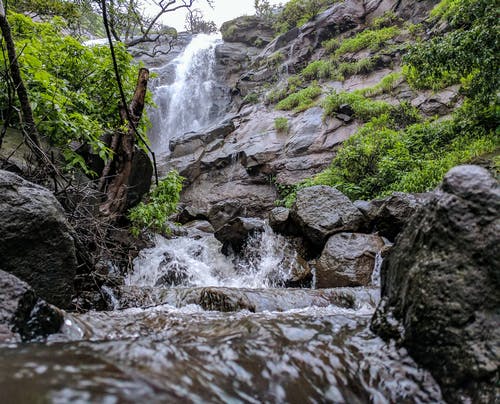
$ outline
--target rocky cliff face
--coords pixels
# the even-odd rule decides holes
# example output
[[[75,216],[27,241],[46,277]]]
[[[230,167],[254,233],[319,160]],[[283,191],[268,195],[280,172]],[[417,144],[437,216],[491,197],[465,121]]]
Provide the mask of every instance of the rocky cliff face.
[[[172,151],[169,166],[177,169],[187,180],[182,199],[184,204],[193,208],[207,216],[213,207],[226,201],[238,206],[236,215],[263,216],[271,209],[278,196],[277,188],[294,184],[325,169],[330,163],[340,145],[360,128],[362,121],[354,116],[348,105],[342,112],[326,117],[321,102],[324,96],[320,95],[312,107],[287,111],[277,109],[269,100],[274,92],[287,89],[300,71],[309,63],[325,57],[325,41],[351,37],[370,26],[374,20],[390,12],[396,17],[413,22],[423,21],[437,1],[433,0],[418,2],[379,0],[348,0],[337,3],[300,28],[296,28],[271,40],[269,33],[270,27],[245,17],[226,23],[223,28],[226,41],[217,47],[218,75],[224,79],[231,96],[227,117],[204,133],[189,134],[169,146]],[[400,70],[401,53],[400,46],[411,40],[409,30],[401,29],[382,48],[375,51],[367,48],[345,54],[344,60],[354,63],[369,59],[371,63],[369,69],[347,74],[340,80],[324,79],[319,82],[322,94],[335,90],[351,92],[376,86],[386,76]],[[428,116],[448,114],[458,101],[457,88],[453,87],[434,94],[427,92],[415,93],[404,82],[396,80],[390,89],[374,96],[374,100],[382,100],[394,105],[406,101]],[[297,83],[297,90],[308,87],[308,83]]]

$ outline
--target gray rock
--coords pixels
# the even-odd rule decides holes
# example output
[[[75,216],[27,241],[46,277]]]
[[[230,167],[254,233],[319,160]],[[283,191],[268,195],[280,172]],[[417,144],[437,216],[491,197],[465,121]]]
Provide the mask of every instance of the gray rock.
[[[225,224],[214,233],[216,239],[223,243],[222,251],[225,255],[231,250],[234,252],[239,253],[249,237],[255,234],[264,232],[266,223],[259,219],[251,218],[236,217]]]
[[[322,248],[329,236],[335,233],[348,231],[353,232],[360,230],[364,223],[364,218],[362,214],[346,196],[336,189],[328,186],[314,186],[301,189],[297,193],[296,200],[291,210],[292,218],[307,239],[317,247]]]
[[[222,36],[224,41],[229,42],[240,42],[251,46],[262,47],[268,44],[274,37],[274,29],[272,28],[272,24],[257,16],[242,16],[230,21],[225,22],[221,27]]]
[[[355,286],[368,286],[371,282],[371,278],[375,263],[375,255],[382,250],[384,246],[384,241],[378,236],[374,235],[351,233],[339,233],[330,237],[320,257],[314,263],[316,281],[315,288],[325,288]]]
[[[372,329],[385,338],[397,338],[418,363],[429,369],[441,386],[446,400],[450,402],[467,402],[492,403],[499,395],[498,375],[500,330],[499,326],[500,288],[500,188],[497,181],[484,169],[474,166],[458,166],[449,171],[441,186],[424,206],[416,213],[400,235],[382,266],[381,274],[382,286],[382,300],[372,321]]]
[[[275,207],[269,214],[269,224],[272,229],[277,233],[288,235],[297,235],[298,231],[291,218],[290,211],[289,209],[282,207]]]
[[[8,273],[0,270],[0,341],[11,340],[17,339],[18,335],[25,341],[46,336],[53,333],[57,333],[61,328],[63,319],[62,312],[37,297],[35,292],[28,284]]]
[[[14,174],[4,171],[0,171],[0,261],[2,269],[13,274],[26,282],[35,289],[37,294],[48,302],[63,308],[69,307],[73,291],[73,284],[77,265],[75,247],[70,228],[60,204],[49,190],[29,182]]]
[[[380,235],[394,242],[397,235],[402,231],[404,227],[409,221],[418,208],[424,203],[426,198],[424,194],[418,195],[408,194],[400,192],[395,192],[387,198],[374,200],[369,202],[361,201],[356,201],[355,204],[362,212],[369,221],[369,227],[372,231],[376,231]]]

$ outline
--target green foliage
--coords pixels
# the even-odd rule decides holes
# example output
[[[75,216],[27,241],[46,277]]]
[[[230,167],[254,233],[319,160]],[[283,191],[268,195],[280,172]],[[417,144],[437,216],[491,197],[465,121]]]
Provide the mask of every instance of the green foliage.
[[[276,103],[284,99],[290,95],[300,90],[303,85],[303,81],[301,76],[297,75],[291,75],[288,79],[285,85],[281,84],[274,88],[266,94],[266,104],[272,103]]]
[[[360,90],[361,94],[367,97],[373,97],[380,94],[384,93],[388,93],[394,90],[403,80],[403,76],[401,72],[393,72],[384,77],[379,83],[372,87],[367,88]]]
[[[374,70],[377,61],[377,57],[370,57],[364,58],[353,62],[343,62],[338,65],[336,69],[336,73],[335,77],[339,78],[341,82],[346,78],[353,75],[360,74],[366,74]]]
[[[247,94],[243,99],[243,103],[255,104],[258,103],[259,99],[259,94],[254,92]]]
[[[405,65],[404,72],[410,85],[417,89],[428,88],[436,90],[457,83],[462,83],[462,92],[470,98],[486,104],[496,101],[496,96],[499,86],[499,76],[498,71],[500,50],[499,43],[499,15],[498,6],[490,0],[445,0],[438,5],[434,12],[434,16],[446,19],[454,30],[411,47],[404,59]]]
[[[338,92],[333,91],[330,95],[326,97],[323,103],[324,112],[324,116],[333,116],[339,109],[341,105],[348,104],[353,109],[355,117],[365,122],[373,118],[389,112],[392,108],[388,102],[371,100],[362,95],[360,92]]]
[[[284,33],[293,28],[301,26],[339,0],[290,0],[279,14],[275,24],[275,28],[278,33]]]
[[[314,83],[312,85],[295,93],[291,94],[277,104],[276,108],[280,110],[292,110],[292,109],[296,112],[300,112],[306,110],[314,105],[315,99],[321,95],[322,91],[321,87]]]
[[[334,69],[334,65],[329,61],[321,60],[317,60],[310,63],[302,70],[301,74],[306,80],[321,79],[325,79],[330,78],[332,73]]]
[[[339,48],[341,42],[340,41],[338,38],[332,38],[328,40],[327,40],[322,43],[322,47],[324,48],[327,53],[332,53],[337,49]]]
[[[398,24],[402,22],[403,20],[399,17],[392,11],[387,11],[381,16],[374,19],[371,24],[370,24],[373,29],[377,30],[383,28],[390,27]]]
[[[275,118],[274,122],[276,131],[279,132],[283,133],[287,133],[289,129],[289,123],[287,118],[285,117],[277,117],[279,118]]]
[[[400,29],[394,26],[378,29],[367,29],[350,38],[344,39],[338,48],[335,52],[335,56],[338,57],[350,52],[355,52],[367,48],[373,51],[379,50],[388,40],[393,38],[400,33]]]
[[[12,10],[21,13],[53,17],[54,16],[59,16],[65,19],[69,22],[74,22],[82,16],[83,7],[79,4],[75,2],[62,0],[17,0],[8,5],[12,7]]]
[[[266,62],[268,66],[277,67],[285,60],[285,57],[282,52],[278,51],[269,56],[266,61]]]
[[[146,202],[141,202],[135,207],[129,210],[128,217],[131,222],[131,232],[134,236],[138,236],[141,231],[148,230],[157,233],[164,233],[169,231],[166,225],[169,216],[176,212],[180,197],[180,192],[182,189],[182,183],[184,179],[175,171],[170,171],[165,178],[160,181],[157,187],[155,187],[148,197]]]
[[[85,142],[91,145],[95,151],[105,158],[110,154],[100,138],[105,132],[114,130],[121,125],[118,108],[119,96],[112,65],[109,49],[104,46],[86,47],[70,36],[60,34],[64,24],[59,18],[49,23],[35,23],[29,18],[20,14],[9,13],[9,20],[17,48],[23,50],[19,58],[23,77],[28,88],[34,114],[40,132],[48,137],[51,143],[61,148],[63,154],[70,164],[82,165],[83,161],[68,148],[71,141]],[[116,45],[117,60],[127,98],[131,98],[137,81],[138,67],[132,63],[132,58],[122,45]],[[5,82],[0,84],[0,111],[7,105]],[[3,56],[0,54],[0,66],[5,66]]]

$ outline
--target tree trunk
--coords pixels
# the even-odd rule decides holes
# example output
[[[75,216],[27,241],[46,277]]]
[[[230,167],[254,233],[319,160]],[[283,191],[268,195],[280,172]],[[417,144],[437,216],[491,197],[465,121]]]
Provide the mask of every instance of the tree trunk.
[[[138,80],[133,98],[130,105],[128,115],[126,110],[121,111],[123,120],[128,123],[128,131],[115,134],[112,144],[115,145],[113,162],[109,162],[102,174],[101,182],[104,183],[110,171],[111,164],[114,163],[114,175],[108,185],[106,201],[101,206],[100,211],[104,216],[113,217],[118,217],[124,214],[127,204],[128,184],[130,175],[132,171],[132,162],[134,155],[136,128],[141,118],[144,108],[145,98],[149,76],[149,71],[142,67],[139,72]]]
[[[21,76],[19,65],[17,59],[17,55],[14,42],[12,36],[10,26],[6,17],[3,0],[0,0],[0,29],[6,44],[10,66],[10,73],[20,102],[23,119],[23,132],[28,145],[39,160],[43,161],[41,148],[39,139],[39,135],[34,120],[32,110],[30,105],[27,91]]]

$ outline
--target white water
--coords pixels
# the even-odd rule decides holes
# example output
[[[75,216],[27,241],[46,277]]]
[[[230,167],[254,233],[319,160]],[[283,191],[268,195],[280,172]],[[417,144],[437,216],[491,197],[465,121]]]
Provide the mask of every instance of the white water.
[[[162,154],[169,154],[169,141],[188,132],[198,131],[208,126],[213,115],[213,94],[217,84],[217,79],[215,75],[215,48],[221,41],[220,36],[200,34],[195,36],[183,52],[168,65],[161,68],[156,71],[160,76],[164,72],[171,71],[171,65],[175,65],[175,76],[173,81],[169,80],[172,84],[160,85],[153,89],[153,99],[157,107],[149,111],[152,127],[148,135],[156,152]]]
[[[222,245],[212,236],[204,237],[198,240],[187,237],[180,237],[169,240],[157,235],[155,247],[144,250],[134,261],[134,270],[125,281],[128,286],[161,286],[159,285],[187,287],[218,286],[252,288],[264,288],[282,286],[293,270],[294,256],[290,257],[291,248],[283,237],[273,233],[269,227],[264,233],[249,238],[242,255],[244,258],[232,256],[226,257],[221,252]]]

